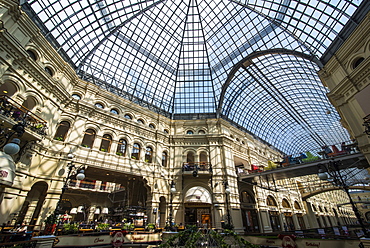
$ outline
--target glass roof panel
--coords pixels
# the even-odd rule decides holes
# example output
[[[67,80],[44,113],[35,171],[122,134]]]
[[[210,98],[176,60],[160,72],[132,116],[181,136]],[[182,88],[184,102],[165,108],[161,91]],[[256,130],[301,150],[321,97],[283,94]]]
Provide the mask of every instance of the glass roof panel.
[[[310,61],[293,55],[269,54],[254,59],[248,67],[240,68],[233,78],[225,93],[225,102],[222,114],[234,122],[241,125],[257,136],[286,152],[297,153],[316,149],[325,144],[338,144],[343,141],[349,140],[348,134],[340,124],[338,115],[333,109],[326,96],[327,90],[320,82],[317,75],[312,73],[318,69],[317,65]],[[296,141],[306,141],[296,145]],[[329,109],[331,114],[326,114]]]
[[[150,0],[66,0],[62,1],[48,0],[24,0],[23,8],[38,25],[44,34],[61,54],[76,70],[80,77],[116,94],[168,116],[183,114],[219,113],[285,152],[292,152],[311,147],[300,139],[309,138],[318,144],[325,143],[332,144],[348,136],[341,128],[337,129],[338,117],[325,96],[326,90],[320,82],[316,72],[320,68],[311,61],[319,61],[342,29],[363,1],[349,1],[239,0],[216,1],[212,0]],[[238,71],[231,82],[226,83],[229,74],[238,63],[255,52],[273,49],[285,49],[305,54],[313,59],[308,60],[291,55],[268,55],[254,59],[252,65]],[[333,115],[329,117],[321,114],[330,108]]]

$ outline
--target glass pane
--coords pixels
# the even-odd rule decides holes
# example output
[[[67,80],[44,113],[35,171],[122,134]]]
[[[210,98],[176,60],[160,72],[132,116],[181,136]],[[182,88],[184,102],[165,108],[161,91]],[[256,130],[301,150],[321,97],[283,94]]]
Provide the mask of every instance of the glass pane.
[[[70,63],[82,79],[93,83],[102,88],[168,117],[179,118],[202,118],[220,116],[288,154],[311,150],[324,143],[331,144],[349,140],[349,135],[339,124],[339,117],[325,96],[327,92],[320,82],[317,73],[319,61],[347,23],[355,24],[351,17],[361,7],[366,7],[367,1],[289,1],[285,0],[267,1],[248,0],[234,1],[201,0],[195,1],[89,1],[68,0],[64,1],[46,0],[42,1],[28,0],[22,2],[23,9],[39,26],[42,32],[65,60]],[[304,54],[311,59],[272,53],[250,60],[251,65],[237,71],[231,81],[227,81],[229,73],[245,58],[257,51],[274,51],[282,49]],[[325,115],[327,109],[333,115]]]

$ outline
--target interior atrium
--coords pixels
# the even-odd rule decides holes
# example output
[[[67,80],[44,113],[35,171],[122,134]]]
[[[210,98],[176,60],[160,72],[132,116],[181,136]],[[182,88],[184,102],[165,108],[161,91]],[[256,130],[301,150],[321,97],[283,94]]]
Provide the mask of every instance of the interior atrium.
[[[226,1],[198,0],[177,1],[53,0],[1,0],[0,5],[0,148],[5,150],[0,155],[0,223],[25,223],[36,228],[51,214],[67,214],[70,222],[129,222],[138,227],[153,223],[158,227],[195,225],[206,228],[222,228],[228,224],[240,233],[269,233],[357,225],[360,229],[370,221],[367,198],[369,183],[368,167],[370,160],[370,27],[369,0],[355,1],[230,0]],[[337,170],[345,180],[345,185],[338,185],[335,180],[320,180],[318,176],[325,169],[329,177],[331,170]],[[20,152],[8,155],[4,147],[18,135],[20,140]],[[355,211],[348,196],[359,193],[360,189],[362,200]]]

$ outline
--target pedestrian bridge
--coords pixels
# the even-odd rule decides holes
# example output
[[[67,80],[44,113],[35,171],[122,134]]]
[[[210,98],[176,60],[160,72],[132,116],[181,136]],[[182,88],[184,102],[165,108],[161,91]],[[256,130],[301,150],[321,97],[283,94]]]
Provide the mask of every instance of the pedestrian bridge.
[[[335,162],[339,162],[339,170],[350,168],[365,168],[370,167],[366,159],[362,153],[355,153],[353,154],[346,154],[339,156],[334,157],[327,159],[321,159],[314,161],[306,163],[290,165],[285,167],[279,167],[275,169],[264,171],[257,171],[253,173],[239,173],[239,180],[249,183],[256,182],[260,178],[268,178],[272,180],[277,180],[297,177],[309,175],[318,174],[319,172],[319,167],[327,164],[332,161]]]
[[[341,188],[340,187],[332,186],[331,187],[327,187],[316,190],[309,192],[303,193],[301,194],[302,198],[303,202],[304,201],[309,198],[318,194],[330,191],[337,190],[341,190]],[[351,190],[352,189],[366,190],[370,190],[370,186],[351,186],[347,187]]]

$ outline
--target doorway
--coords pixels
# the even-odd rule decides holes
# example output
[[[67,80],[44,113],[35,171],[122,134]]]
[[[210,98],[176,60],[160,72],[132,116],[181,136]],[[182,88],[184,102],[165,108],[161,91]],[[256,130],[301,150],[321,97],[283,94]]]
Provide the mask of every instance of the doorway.
[[[243,219],[243,224],[246,229],[246,232],[251,233],[256,233],[260,232],[259,230],[258,215],[256,210],[249,210],[245,209],[243,210],[244,214]]]
[[[203,206],[194,206],[188,205],[185,209],[185,225],[195,225],[200,228],[212,228],[212,223],[211,210],[210,206],[205,207]]]

